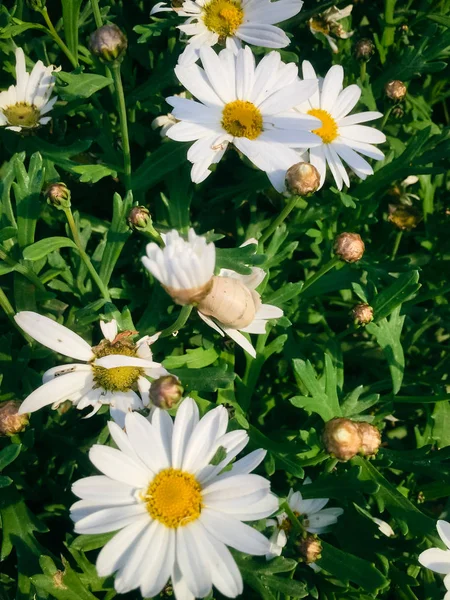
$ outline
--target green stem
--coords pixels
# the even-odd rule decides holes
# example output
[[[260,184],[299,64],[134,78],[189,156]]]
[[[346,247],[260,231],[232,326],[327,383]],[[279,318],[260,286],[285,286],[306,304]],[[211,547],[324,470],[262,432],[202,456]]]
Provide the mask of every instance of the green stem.
[[[125,184],[127,191],[131,189],[131,157],[129,141],[126,106],[121,74],[120,63],[116,62],[111,67],[112,74],[118,102],[119,115],[122,141],[122,148],[124,164]]]
[[[184,326],[188,319],[194,306],[190,305],[185,305],[181,310],[178,317],[174,323],[169,327],[163,330],[160,336],[162,338],[167,337],[180,330]]]
[[[367,65],[366,61],[362,61],[360,65],[360,77],[361,83],[364,83],[366,77]]]
[[[78,68],[78,62],[73,55],[69,49],[63,41],[57,32],[48,14],[47,8],[45,7],[40,11],[53,38],[60,48],[68,58],[74,68]]]
[[[260,238],[259,243],[262,244],[267,240],[284,221],[296,206],[299,200],[300,200],[300,196],[292,196],[289,201],[277,217],[266,230]]]
[[[300,292],[300,293],[304,293],[306,289],[307,289],[317,281],[324,275],[338,264],[340,263],[341,259],[337,256],[335,256],[318,271],[311,277],[306,280]]]
[[[9,256],[1,244],[0,246],[0,260],[2,260],[21,274],[25,277],[37,287],[42,290],[45,290],[45,287],[41,281],[34,272],[30,269]]]
[[[394,107],[390,107],[386,112],[381,123],[380,128],[381,131],[384,131],[386,125],[390,115],[393,108]]]
[[[397,234],[395,240],[394,245],[391,256],[391,260],[394,260],[398,251],[401,240],[403,235],[403,231],[401,229]]]
[[[97,29],[98,28],[102,27],[103,23],[99,7],[98,0],[91,0],[91,5],[94,18],[96,25]]]
[[[89,257],[85,251],[79,235],[78,229],[74,220],[72,212],[70,208],[63,209],[67,219],[69,227],[81,258],[85,264],[92,278],[97,285],[102,295],[106,301],[111,302],[111,298],[107,288],[97,273]]]
[[[385,0],[384,29],[382,39],[382,43],[385,49],[391,46],[394,42],[395,36],[395,32],[396,24],[394,18],[396,0]]]
[[[0,287],[0,306],[3,310],[10,321],[14,327],[18,330],[28,343],[32,343],[32,338],[25,333],[17,324],[14,319],[15,311],[3,290]]]

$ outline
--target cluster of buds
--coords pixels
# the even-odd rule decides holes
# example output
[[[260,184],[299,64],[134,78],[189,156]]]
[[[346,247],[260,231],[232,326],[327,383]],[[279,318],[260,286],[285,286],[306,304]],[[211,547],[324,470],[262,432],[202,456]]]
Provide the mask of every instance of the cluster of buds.
[[[342,260],[349,263],[353,263],[358,261],[363,257],[365,249],[365,245],[360,235],[355,233],[350,233],[344,232],[335,239],[334,250],[335,254]]]
[[[346,418],[334,418],[326,423],[322,438],[327,452],[342,461],[347,461],[360,453],[364,456],[372,456],[377,452],[381,443],[381,435],[379,430],[374,426],[366,422],[356,422]]]
[[[402,81],[398,80],[392,80],[387,82],[385,86],[385,92],[387,97],[391,100],[396,102],[400,102],[406,97],[407,91],[406,85]]]
[[[311,195],[319,189],[320,185],[320,175],[316,167],[310,163],[306,162],[300,162],[292,166],[287,170],[285,182],[287,190],[290,194],[305,197]]]
[[[20,433],[25,429],[29,422],[29,416],[27,413],[23,414],[19,414],[19,409],[22,403],[18,401],[8,401],[0,404],[0,435],[11,436]]]
[[[373,320],[374,313],[373,309],[369,304],[365,303],[361,303],[354,306],[351,312],[353,318],[356,326],[363,326],[369,323]]]
[[[114,24],[107,24],[96,30],[90,37],[89,46],[92,53],[105,63],[116,63],[122,61],[128,44],[127,39],[123,32]]]
[[[58,182],[50,185],[46,191],[47,203],[52,206],[60,210],[64,210],[70,208],[71,204],[71,195],[70,191],[66,185],[62,182]]]

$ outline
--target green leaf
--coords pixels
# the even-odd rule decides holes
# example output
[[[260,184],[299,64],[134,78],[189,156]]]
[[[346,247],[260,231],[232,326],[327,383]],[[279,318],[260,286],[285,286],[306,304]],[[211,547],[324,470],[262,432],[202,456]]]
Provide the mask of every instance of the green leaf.
[[[377,322],[390,315],[396,307],[406,302],[414,297],[420,288],[418,271],[413,271],[401,274],[392,285],[384,289],[381,293],[377,295],[372,305],[374,312],[374,321]]]
[[[50,253],[61,248],[68,247],[77,249],[76,244],[71,239],[63,237],[51,237],[39,241],[24,249],[23,254],[24,258],[28,260],[34,261],[42,259]]]
[[[268,294],[264,299],[265,303],[277,306],[281,306],[286,302],[294,298],[300,293],[303,286],[305,282],[298,282],[296,283],[287,283],[271,294]]]
[[[186,159],[187,147],[185,144],[170,141],[160,145],[158,149],[145,159],[132,176],[132,189],[134,192],[147,190],[165,178],[168,174],[173,172]]]
[[[331,498],[339,500],[350,499],[354,499],[357,493],[366,494],[373,494],[378,490],[378,486],[373,482],[360,479],[361,469],[357,467],[353,467],[346,471],[340,471],[339,473],[323,474],[312,483],[306,485],[302,485],[301,490],[302,495],[305,499],[322,498]]]
[[[15,197],[17,209],[18,242],[21,247],[28,246],[34,242],[36,224],[40,211],[40,194],[44,179],[44,173],[42,156],[38,153],[34,153],[30,159],[28,173],[23,163],[23,159],[21,155],[17,155],[14,164],[16,181],[12,185]]]
[[[12,479],[6,476],[4,476],[0,475],[0,489],[6,487],[8,487],[13,481]]]
[[[85,552],[101,548],[114,536],[116,532],[109,533],[86,535],[80,535],[72,542],[71,547],[77,550]]]
[[[102,257],[99,275],[103,282],[108,285],[115,266],[125,244],[131,233],[126,218],[133,203],[133,197],[131,192],[128,192],[123,201],[119,194],[115,193],[113,197],[113,218],[107,235],[106,244]]]
[[[70,101],[80,98],[88,98],[98,91],[113,83],[112,79],[102,75],[82,73],[77,74],[73,73],[60,72],[56,74],[56,92],[63,100]]]
[[[46,573],[42,575],[34,575],[31,580],[38,590],[42,590],[58,600],[96,600],[96,596],[89,592],[83,583],[79,575],[75,572],[67,561],[63,558],[64,571],[59,571],[49,557],[44,557],[41,561],[42,568],[46,570]]]
[[[232,372],[228,372],[226,367],[208,367],[200,369],[184,368],[171,369],[171,373],[177,376],[180,380],[185,392],[185,394],[192,391],[205,392],[214,392],[218,389],[224,389],[234,381],[236,374]]]
[[[341,405],[342,413],[344,417],[349,417],[361,414],[379,402],[380,396],[379,394],[372,394],[360,400],[360,396],[364,390],[364,386],[360,385],[347,395]]]
[[[406,450],[398,451],[381,448],[376,456],[384,462],[387,461],[388,465],[398,470],[420,474],[433,478],[441,482],[441,484],[450,484],[450,448],[436,452],[435,452],[430,445],[412,450]]]
[[[106,165],[98,164],[93,165],[84,165],[72,166],[71,171],[77,174],[81,175],[80,182],[85,183],[96,183],[100,180],[105,177],[117,177],[117,171],[114,169]]]
[[[448,28],[450,28],[450,17],[443,15],[431,14],[426,15],[426,17],[431,20],[434,21],[439,24],[443,25]]]
[[[15,227],[4,227],[4,228],[0,230],[0,242],[2,242],[10,239],[17,236],[17,228]]]
[[[265,261],[265,256],[256,254],[257,248],[257,244],[249,244],[242,247],[225,249],[221,248],[216,248],[216,269],[230,269],[244,275],[248,275],[252,273],[251,266],[260,264]]]
[[[63,23],[66,42],[69,49],[77,62],[78,59],[78,42],[79,20],[79,16],[82,0],[61,0],[62,7]]]
[[[261,583],[272,590],[293,598],[304,598],[309,596],[309,592],[306,587],[306,584],[292,579],[285,578],[267,575],[261,575],[260,578]]]
[[[443,448],[450,445],[450,401],[445,401],[443,402],[437,402],[432,415],[434,422],[432,433],[432,437],[437,443],[437,448]]]
[[[186,354],[181,356],[170,356],[163,361],[165,368],[169,370],[185,367],[192,369],[200,369],[209,366],[217,360],[218,354],[215,349],[212,347],[208,349],[200,348],[190,350],[188,349]]]
[[[193,187],[190,176],[190,169],[186,168],[179,168],[173,175],[167,178],[166,182],[168,189],[168,199],[164,198],[169,215],[169,222],[171,227],[180,231],[186,233],[190,224],[190,209],[193,193]]]
[[[19,444],[11,444],[0,451],[0,471],[1,471],[15,460],[20,453],[22,446]]]

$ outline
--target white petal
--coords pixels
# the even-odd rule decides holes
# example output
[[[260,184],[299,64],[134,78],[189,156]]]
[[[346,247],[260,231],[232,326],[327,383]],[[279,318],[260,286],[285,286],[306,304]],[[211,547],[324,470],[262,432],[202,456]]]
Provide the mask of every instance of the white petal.
[[[182,464],[182,469],[195,474],[198,471],[203,467],[208,464],[217,448],[217,439],[225,434],[228,423],[228,413],[224,406],[219,406],[206,414],[199,422],[192,433],[186,449]]]
[[[38,388],[27,397],[20,406],[19,414],[23,414],[33,412],[45,406],[68,399],[74,393],[85,388],[86,384],[92,380],[92,375],[90,371],[77,371],[52,379]]]
[[[156,473],[170,466],[170,462],[164,445],[159,434],[158,430],[154,428],[146,418],[137,413],[129,413],[126,417],[125,424],[129,439],[136,453],[151,472]]]
[[[116,449],[99,445],[95,445],[90,449],[89,458],[96,468],[107,476],[117,481],[122,482],[137,488],[145,488],[148,484],[151,478],[151,472],[146,469],[139,463],[131,457]]]
[[[103,509],[81,519],[75,525],[75,532],[81,534],[96,534],[116,531],[131,524],[140,516],[146,513],[148,514],[145,504],[136,504]]]
[[[222,64],[220,59],[213,49],[205,46],[200,49],[200,56],[205,73],[214,91],[224,104],[235,100],[232,91],[227,85],[227,79],[222,76]],[[239,52],[245,52],[243,50]]]
[[[116,355],[110,355],[95,359],[94,365],[99,366],[108,369],[122,367],[141,367],[147,369],[152,369],[159,368],[160,364],[142,358],[123,355],[118,354]]]
[[[223,103],[214,91],[203,69],[201,69],[198,65],[194,64],[187,67],[179,65],[175,68],[175,73],[181,84],[196,98],[201,102],[209,106],[223,107]]]
[[[288,46],[290,42],[288,37],[283,30],[273,25],[256,23],[258,24],[245,23],[239,27],[236,33],[237,37],[245,42],[253,45],[271,48],[282,48]]]
[[[125,419],[127,414],[134,410],[141,410],[144,406],[142,400],[134,391],[130,390],[127,392],[114,392],[113,397],[110,403],[110,413],[113,420],[122,428],[125,426]]]
[[[369,121],[383,117],[382,113],[375,111],[365,111],[367,112],[358,113],[353,115],[347,116],[338,120],[338,125],[341,127],[357,124]]]
[[[333,109],[338,97],[342,90],[344,72],[342,66],[338,65],[334,65],[329,70],[324,79],[321,94],[321,108],[334,115]]]
[[[114,318],[111,322],[100,321],[100,325],[104,338],[110,341],[111,342],[113,342],[118,332],[117,322]]]
[[[203,490],[204,505],[215,510],[219,510],[232,507],[241,508],[258,502],[268,495],[270,490],[270,482],[266,479],[257,475],[251,474],[249,475],[236,475],[231,478],[217,480],[206,486]]]
[[[83,371],[86,372],[92,372],[92,367],[88,364],[73,363],[55,366],[48,370],[42,375],[43,383],[46,383],[57,377],[71,373]]]
[[[202,598],[210,593],[212,586],[212,577],[209,559],[201,542],[202,542],[203,536],[197,520],[184,527],[179,527],[176,532],[177,539],[176,546],[176,559],[183,577],[189,590],[197,597]]]
[[[450,573],[450,551],[446,551],[436,548],[431,548],[421,553],[418,558],[420,564],[425,567],[430,569],[435,572],[446,575]]]
[[[235,329],[229,328],[220,323],[220,325],[227,336],[228,335],[237,344],[242,348],[251,356],[256,359],[256,351],[250,341],[248,341],[246,337],[241,333]]]
[[[160,525],[156,531],[152,540],[146,559],[146,565],[144,574],[141,578],[141,592],[143,597],[148,598],[153,598],[159,594],[167,582],[170,575],[173,570],[175,558],[175,543],[176,535],[175,531]],[[148,562],[148,556],[152,556],[152,560]]]
[[[127,484],[121,483],[104,476],[90,476],[77,481],[72,485],[72,492],[81,499],[97,501],[99,505],[122,505],[133,504],[136,502],[134,495],[136,488]]]
[[[339,132],[342,137],[348,139],[362,142],[367,143],[382,143],[386,141],[386,136],[380,131],[374,128],[362,125],[351,125],[346,127],[340,126]]]
[[[437,530],[439,535],[441,539],[447,547],[448,548],[450,549],[450,523],[446,521],[442,520],[438,520],[437,523]]]
[[[177,469],[181,468],[186,449],[193,432],[199,420],[199,413],[198,408],[194,400],[188,397],[179,405],[174,424],[172,440],[172,467]]]

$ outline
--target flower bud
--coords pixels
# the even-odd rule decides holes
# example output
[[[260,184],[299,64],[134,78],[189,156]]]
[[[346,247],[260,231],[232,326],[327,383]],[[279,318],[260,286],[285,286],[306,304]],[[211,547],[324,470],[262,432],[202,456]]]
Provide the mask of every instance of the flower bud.
[[[167,375],[161,377],[153,382],[151,386],[149,395],[151,400],[154,405],[162,409],[168,410],[176,406],[181,399],[182,398],[183,390],[177,377],[171,375]]]
[[[0,404],[0,435],[12,436],[13,435],[21,432],[25,429],[29,422],[29,414],[17,414],[22,402],[17,401],[8,401]]]
[[[381,443],[381,434],[378,428],[366,422],[358,422],[357,425],[362,442],[361,449],[360,449],[365,456],[371,456],[377,453]]]
[[[149,210],[143,206],[134,206],[130,211],[128,218],[128,223],[132,229],[145,229],[149,223],[153,222],[152,221]]]
[[[37,11],[41,11],[45,8],[46,4],[46,0],[28,0],[28,3],[31,9]]]
[[[320,185],[320,176],[318,171],[315,166],[307,162],[300,162],[288,168],[286,175],[286,187],[290,194],[301,196],[307,196],[317,191]]]
[[[365,245],[359,234],[345,232],[336,237],[334,248],[335,254],[345,262],[351,263],[359,261],[363,256],[365,249]]]
[[[369,304],[363,303],[356,305],[352,310],[352,315],[357,325],[365,325],[369,323],[373,320],[373,316],[374,312],[372,307]]]
[[[91,52],[105,62],[110,63],[122,60],[128,44],[127,39],[122,31],[115,24],[108,24],[99,28],[91,35],[89,44]]]
[[[323,442],[328,453],[332,454],[338,459],[342,461],[347,461],[355,456],[360,451],[362,444],[362,440],[358,424],[346,418],[335,418],[326,423],[323,433]]]
[[[57,183],[53,183],[46,191],[47,203],[52,206],[60,210],[71,207],[71,195],[70,191],[67,187],[62,181]]]
[[[423,217],[419,210],[414,207],[400,204],[395,206],[391,204],[389,207],[389,215],[388,220],[401,230],[410,230],[414,228],[419,224]]]
[[[407,93],[407,89],[405,85],[402,81],[398,80],[393,80],[386,83],[385,88],[385,92],[388,98],[395,101],[400,101],[404,99]]]
[[[355,45],[354,50],[354,54],[356,59],[362,62],[368,62],[375,52],[375,47],[373,42],[370,39],[364,38],[358,41]]]
[[[321,558],[322,547],[321,542],[317,535],[311,534],[307,534],[305,537],[298,540],[295,545],[301,556],[302,560],[308,564],[314,563]]]

